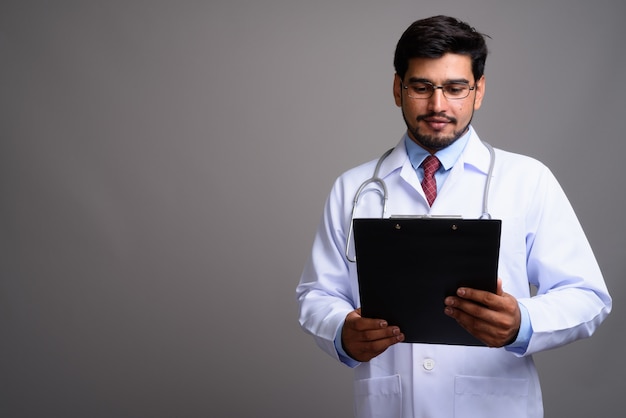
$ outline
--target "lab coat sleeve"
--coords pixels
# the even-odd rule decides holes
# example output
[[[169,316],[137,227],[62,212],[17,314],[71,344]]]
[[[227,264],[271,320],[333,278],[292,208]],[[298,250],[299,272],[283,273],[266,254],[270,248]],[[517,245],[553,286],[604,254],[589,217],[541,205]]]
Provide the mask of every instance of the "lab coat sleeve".
[[[520,299],[520,303],[527,308],[532,328],[532,335],[524,355],[558,347],[579,339],[591,336],[599,325],[611,311],[612,302],[593,252],[573,209],[560,185],[550,171],[546,167],[539,179],[534,199],[527,217],[527,272],[529,282],[537,287],[537,295],[531,298]]]
[[[339,179],[335,184],[327,200],[321,221],[319,225],[315,236],[311,255],[304,268],[296,293],[299,310],[299,322],[304,331],[312,335],[317,345],[334,358],[352,367],[357,366],[357,362],[339,355],[335,347],[334,340],[343,324],[348,313],[356,308],[358,290],[353,282],[347,261],[344,255],[345,250],[347,217],[345,209],[344,188],[342,183]]]

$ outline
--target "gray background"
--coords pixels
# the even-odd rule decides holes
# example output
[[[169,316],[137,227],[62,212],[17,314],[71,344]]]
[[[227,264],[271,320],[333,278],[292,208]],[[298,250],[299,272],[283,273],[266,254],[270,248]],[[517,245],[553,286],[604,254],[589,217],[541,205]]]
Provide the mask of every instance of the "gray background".
[[[405,128],[392,97],[392,52],[402,31],[417,18],[443,13],[463,18],[490,36],[486,98],[474,121],[479,134],[493,145],[539,158],[553,169],[569,196],[591,241],[615,301],[613,313],[593,338],[536,356],[543,382],[547,417],[605,417],[622,409],[625,334],[623,329],[625,253],[624,142],[626,13],[623,0],[569,1],[375,1],[371,0],[55,1],[2,0],[0,7],[0,417],[346,417],[351,415],[351,371],[328,358],[298,326],[294,291],[331,183],[341,171],[377,156],[399,139]]]

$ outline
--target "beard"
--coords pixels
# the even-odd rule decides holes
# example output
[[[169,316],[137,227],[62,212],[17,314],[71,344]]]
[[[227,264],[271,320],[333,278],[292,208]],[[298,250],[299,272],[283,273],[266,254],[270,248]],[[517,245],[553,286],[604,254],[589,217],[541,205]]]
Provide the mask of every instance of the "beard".
[[[465,126],[458,130],[453,130],[452,134],[445,136],[428,135],[420,133],[419,127],[418,123],[412,126],[410,125],[403,110],[403,116],[409,132],[412,139],[424,148],[428,150],[437,151],[446,148],[457,140],[466,133],[471,122],[471,119]],[[419,122],[425,119],[434,117],[446,119],[448,122],[456,127],[458,122],[456,118],[448,116],[444,113],[438,113],[433,112],[424,115],[420,115],[416,118],[416,122]]]

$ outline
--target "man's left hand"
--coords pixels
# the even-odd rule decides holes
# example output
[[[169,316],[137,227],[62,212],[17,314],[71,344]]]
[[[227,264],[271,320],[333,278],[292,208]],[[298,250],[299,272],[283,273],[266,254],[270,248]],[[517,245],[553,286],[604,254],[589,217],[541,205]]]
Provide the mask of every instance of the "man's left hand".
[[[520,329],[521,315],[517,300],[511,295],[502,291],[502,280],[498,279],[496,293],[464,287],[457,289],[457,295],[446,297],[444,302],[446,315],[453,317],[459,324],[474,336],[490,347],[501,347],[514,342]]]

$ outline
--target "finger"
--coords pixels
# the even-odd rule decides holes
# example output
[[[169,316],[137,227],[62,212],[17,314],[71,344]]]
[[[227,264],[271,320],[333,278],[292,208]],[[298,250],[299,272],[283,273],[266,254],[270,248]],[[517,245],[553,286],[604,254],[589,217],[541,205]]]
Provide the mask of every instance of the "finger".
[[[446,308],[446,314],[454,318],[459,325],[475,337],[480,340],[488,346],[493,347],[503,345],[498,341],[499,331],[489,323],[483,320],[458,309]]]
[[[358,314],[357,310],[351,312],[347,315],[342,333],[342,338],[346,339],[350,342],[362,342],[367,343],[375,341],[387,339],[396,340],[395,342],[404,340],[404,336],[398,326],[389,326],[386,320],[363,318]]]
[[[457,297],[451,297],[450,301],[459,305],[460,306],[466,306],[466,301],[470,301],[472,305],[479,304],[494,310],[498,310],[502,308],[502,291],[500,287],[500,295],[487,291],[476,289],[462,287],[462,288],[457,289]],[[448,304],[448,299],[446,299],[446,304]]]
[[[503,294],[502,279],[500,278],[497,279],[497,284],[496,295],[502,296]]]
[[[465,329],[478,338],[492,346],[501,346],[511,341],[518,332],[520,320],[519,309],[514,298],[511,298],[513,303],[512,308],[500,311],[496,311],[480,306],[468,301],[445,307],[445,314],[453,318]]]
[[[347,354],[354,359],[358,361],[368,361],[382,353],[390,346],[399,342],[404,341],[404,336],[397,326],[388,326],[387,322],[383,320],[374,320],[366,318],[362,318],[357,309],[347,315],[342,334],[342,344]]]
[[[390,326],[382,329],[374,330],[369,330],[361,332],[362,341],[367,342],[373,342],[389,340],[389,341],[394,343],[404,339],[404,336],[399,327],[395,326]]]
[[[450,316],[468,323],[472,321],[481,321],[485,323],[492,324],[499,326],[506,322],[509,313],[504,303],[486,302],[487,301],[475,302],[473,300],[458,298],[450,298],[446,300],[446,307],[445,313]]]
[[[368,361],[384,352],[386,350],[391,346],[400,342],[404,341],[404,335],[400,333],[400,334],[385,338],[368,341],[363,341],[351,344],[349,355],[357,361]]]
[[[378,329],[383,329],[388,327],[388,322],[382,319],[365,318],[360,315],[361,310],[359,308],[347,314],[346,320],[346,324],[351,328],[357,331],[362,331]]]
[[[496,289],[495,293],[489,291],[477,289],[466,287],[461,287],[456,290],[456,295],[462,298],[471,300],[478,303],[491,307],[493,303],[499,303],[499,299],[492,296],[504,296],[503,283],[502,279],[498,277],[496,284]]]

